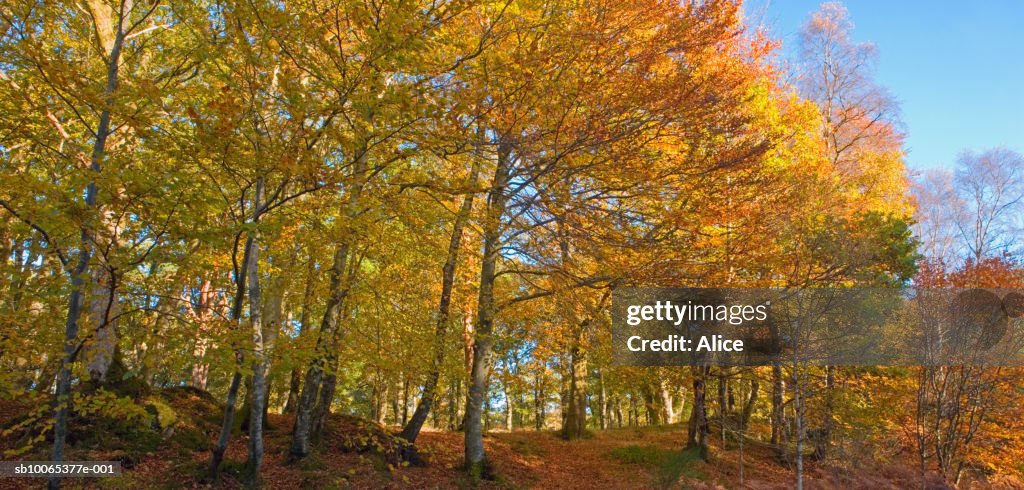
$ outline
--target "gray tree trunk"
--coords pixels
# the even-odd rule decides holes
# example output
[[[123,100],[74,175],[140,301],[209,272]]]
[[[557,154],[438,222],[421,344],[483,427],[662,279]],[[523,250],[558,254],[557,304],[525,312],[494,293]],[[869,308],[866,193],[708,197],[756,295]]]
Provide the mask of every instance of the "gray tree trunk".
[[[404,428],[400,436],[411,443],[415,443],[429,412],[436,399],[436,390],[445,358],[445,342],[450,321],[450,305],[459,253],[464,229],[471,213],[475,194],[471,192],[465,196],[455,219],[444,265],[442,269],[442,287],[435,326],[434,358],[424,386],[420,402],[415,410],[411,419]],[[475,185],[477,178],[477,166],[474,165],[468,183],[470,187]]]
[[[99,265],[95,265],[90,275],[92,283],[89,298],[89,330],[85,345],[82,351],[90,379],[93,383],[102,384],[109,382],[107,374],[117,355],[117,320],[119,315],[118,274],[113,271]]]
[[[79,323],[84,303],[85,276],[92,256],[92,245],[95,239],[94,230],[84,223],[81,229],[77,264],[71,271],[72,289],[69,298],[65,328],[64,353],[59,372],[55,397],[54,445],[51,457],[54,462],[62,462],[67,431],[67,419],[70,401],[71,381],[71,367],[79,350],[76,345],[79,332]],[[104,51],[108,53],[106,86],[104,93],[104,107],[99,117],[89,170],[97,176],[102,170],[102,162],[105,156],[106,142],[110,132],[111,114],[110,109],[118,83],[120,56],[125,37],[123,12],[118,13],[116,27],[112,29],[114,12],[104,3],[97,0],[89,0],[87,4],[101,38]],[[97,183],[93,181],[87,185],[85,200],[86,207],[99,211]],[[48,485],[52,490],[60,487],[60,477],[49,479]]]
[[[307,267],[307,274],[300,317],[298,337],[301,338],[308,329],[309,321],[309,311],[312,300],[315,278],[316,262],[310,257]],[[286,413],[292,413],[296,411],[298,406],[301,386],[301,371],[298,367],[294,367],[291,372],[289,384],[289,391],[284,411]]]
[[[330,276],[330,288],[326,307],[318,334],[315,351],[315,356],[306,374],[299,402],[290,450],[290,460],[304,458],[310,452],[310,438],[314,425],[321,425],[324,418],[323,411],[329,410],[329,400],[325,407],[321,401],[321,414],[314,414],[318,400],[333,399],[333,380],[330,384],[329,390],[321,390],[326,370],[335,368],[337,361],[337,348],[341,335],[339,321],[343,304],[349,292],[348,269],[352,245],[355,240],[354,231],[348,230],[337,247],[333,259]],[[360,211],[360,197],[366,182],[367,160],[368,145],[364,145],[360,150],[353,167],[352,185],[347,204],[345,213],[348,224],[357,219]]]
[[[666,380],[662,378],[659,383],[659,389],[663,407],[664,422],[667,424],[671,424],[675,422],[676,415],[674,409],[674,402],[673,395]]]
[[[310,451],[310,439],[314,417],[314,409],[319,398],[321,386],[330,356],[330,349],[341,308],[341,304],[347,294],[344,278],[349,248],[348,243],[342,243],[336,250],[330,277],[330,290],[327,304],[316,344],[316,355],[307,371],[300,396],[289,457],[294,460],[305,457]]]
[[[831,437],[834,426],[834,398],[835,366],[826,366],[825,400],[823,418],[820,434],[815,439],[816,444],[814,457],[818,460],[823,460],[828,457],[831,441]]]
[[[759,384],[755,373],[755,377],[752,378],[750,382],[750,392],[748,397],[743,406],[741,418],[741,430],[745,430],[748,424],[753,411],[753,408],[758,398],[759,388]]]
[[[209,470],[210,478],[216,481],[224,454],[227,448],[233,426],[235,408],[242,380],[241,368],[244,361],[244,355],[240,349],[236,349],[235,353],[236,359],[235,371],[232,377],[227,396],[220,434],[211,454],[211,461]],[[246,288],[253,238],[250,234],[246,241],[244,249],[241,270],[237,272],[236,287],[234,302],[231,313],[231,319],[236,322],[240,321]]]
[[[258,486],[259,474],[264,454],[263,433],[264,407],[266,403],[266,376],[267,362],[264,349],[263,310],[259,277],[259,233],[258,228],[250,232],[251,242],[251,251],[247,268],[250,324],[253,342],[252,347],[252,399],[249,416],[249,437],[247,471],[247,476],[251,485]],[[259,208],[262,200],[263,178],[257,179],[254,210]],[[252,220],[256,223],[257,217]]]
[[[783,409],[784,384],[781,365],[776,361],[772,367],[772,399],[771,422],[771,443],[780,459],[784,458],[784,452],[782,447],[784,418]]]
[[[565,439],[576,439],[582,437],[586,431],[587,420],[586,413],[587,376],[588,372],[586,357],[579,345],[579,337],[582,333],[578,333],[574,347],[570,350],[569,377],[566,414],[562,434]],[[588,321],[584,321],[579,328],[580,332],[585,329]]]
[[[708,425],[706,403],[706,380],[709,367],[692,367],[693,379],[693,395],[694,403],[689,424],[688,437],[687,446],[697,448],[702,459],[708,460]]]
[[[507,143],[500,141],[496,168],[488,195],[486,216],[483,225],[483,235],[484,241],[479,290],[476,328],[474,328],[472,362],[469,393],[467,397],[465,423],[465,459],[466,469],[472,477],[478,478],[484,475],[486,465],[483,438],[483,404],[486,396],[490,354],[493,346],[492,332],[496,308],[494,293],[497,261],[501,250],[501,223],[507,200],[506,189],[510,175],[510,157],[511,149]]]
[[[608,402],[603,370],[598,370],[599,394],[599,417],[600,429],[605,430],[608,426]]]

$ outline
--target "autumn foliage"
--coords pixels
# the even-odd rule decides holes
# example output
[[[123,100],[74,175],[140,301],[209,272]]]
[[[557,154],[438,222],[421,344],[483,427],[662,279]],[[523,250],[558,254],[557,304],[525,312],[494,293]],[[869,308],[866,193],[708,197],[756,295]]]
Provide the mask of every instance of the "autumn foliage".
[[[875,47],[853,41],[852,23],[841,4],[826,4],[803,26],[796,63],[784,62],[779,41],[749,23],[739,0],[548,0],[80,2],[14,0],[0,7],[0,399],[12,407],[0,434],[5,459],[68,460],[86,453],[83,427],[109,428],[120,441],[163,440],[189,451],[195,483],[231,478],[249,485],[320,485],[362,463],[340,453],[376,453],[409,486],[431,485],[406,466],[458,463],[475,480],[499,480],[513,449],[530,446],[532,439],[485,440],[488,431],[558,431],[542,448],[615,451],[619,462],[666,466],[674,484],[691,460],[721,458],[739,466],[748,450],[760,471],[802,478],[804,461],[828,474],[875,463],[915,469],[901,482],[1019,479],[1021,373],[1015,370],[957,372],[977,389],[959,394],[972,425],[951,424],[922,400],[935,395],[922,384],[948,373],[867,367],[639,368],[611,365],[610,294],[615,287],[1023,287],[1013,217],[1024,190],[1024,163],[1009,149],[962,157],[963,173],[913,181],[904,165],[904,133],[895,99],[873,78]],[[681,432],[670,451],[617,444],[611,440],[638,426],[673,426]],[[307,481],[296,475],[320,461],[333,472]],[[739,485],[723,471],[721,484]]]

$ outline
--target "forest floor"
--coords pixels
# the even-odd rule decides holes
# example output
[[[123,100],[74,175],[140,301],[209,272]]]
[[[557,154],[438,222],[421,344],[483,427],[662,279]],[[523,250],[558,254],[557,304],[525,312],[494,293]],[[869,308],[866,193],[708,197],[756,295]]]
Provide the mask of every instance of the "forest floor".
[[[388,454],[395,428],[385,428],[354,417],[332,416],[315,452],[300,463],[287,463],[292,417],[270,414],[265,437],[266,453],[262,474],[265,488],[524,488],[595,489],[687,488],[704,489],[733,488],[762,489],[793,488],[794,470],[778,462],[769,449],[755,446],[722,450],[719,441],[712,440],[710,461],[702,461],[693,451],[683,451],[686,435],[685,425],[599,430],[583,440],[564,441],[554,431],[491,431],[484,440],[496,480],[473,483],[460,468],[463,456],[463,433],[424,430],[416,446],[429,464],[419,467],[407,466]],[[79,420],[87,427],[71,434],[67,460],[122,460],[126,468],[120,478],[68,480],[70,488],[209,488],[205,473],[210,455],[208,444],[216,437],[220,408],[208,393],[181,389],[166,392],[161,399],[178,415],[173,431],[164,430],[143,443],[110,433],[108,437],[96,437],[97,431],[111,429],[101,424]],[[905,466],[887,465],[851,470],[808,462],[805,471],[807,488],[945,488],[938,479],[922,483],[913,470]],[[243,488],[239,478],[245,466],[247,438],[242,434],[232,438],[217,488]],[[0,478],[0,488],[39,488],[41,480]],[[9,404],[0,406],[0,424],[8,428],[21,410]],[[27,460],[47,459],[44,447],[36,451],[4,459]],[[10,430],[0,440],[0,450],[15,448]]]

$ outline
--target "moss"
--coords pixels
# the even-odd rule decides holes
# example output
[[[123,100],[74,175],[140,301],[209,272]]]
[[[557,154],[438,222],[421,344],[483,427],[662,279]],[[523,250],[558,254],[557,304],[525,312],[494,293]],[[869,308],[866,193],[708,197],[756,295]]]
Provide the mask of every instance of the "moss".
[[[240,462],[226,459],[221,464],[221,474],[230,476],[236,479],[241,479],[245,474],[247,463],[245,460]]]
[[[155,412],[155,419],[159,430],[165,430],[176,425],[178,421],[178,418],[175,410],[162,401],[152,397],[146,400],[146,404],[147,408],[152,407],[151,413]]]
[[[184,426],[179,426],[175,428],[174,432],[169,439],[170,442],[184,449],[192,451],[206,451],[210,449],[210,439],[203,430],[196,427]]]
[[[213,429],[219,427],[222,421],[224,406],[209,393],[194,387],[183,386],[167,388],[159,391],[158,396],[174,409],[178,416],[179,420],[187,420]]]
[[[92,482],[97,488],[104,489],[126,489],[124,490],[139,488],[152,488],[151,482],[143,482],[137,481],[134,475],[130,472],[123,472],[120,476],[112,477],[97,478]]]
[[[90,380],[84,384],[84,391],[88,393],[104,390],[135,400],[141,400],[148,396],[152,391],[145,379],[128,370],[121,358],[120,353],[116,351],[115,356],[108,369],[106,376],[106,381],[100,382],[96,380]]]
[[[483,478],[485,471],[486,466],[485,461],[481,461],[476,463],[468,464],[466,470],[467,474],[474,483],[479,481]]]
[[[701,460],[699,449],[694,448],[683,450],[670,450],[651,445],[645,446],[631,445],[617,448],[610,452],[613,457],[627,464],[635,464],[647,467],[654,471],[658,485],[662,488],[667,488],[673,485],[683,476],[700,480],[707,478],[699,470],[696,463]]]
[[[474,485],[482,480],[491,481],[498,481],[499,477],[494,468],[486,458],[483,460],[473,464],[468,464],[466,467],[467,474],[471,481]]]

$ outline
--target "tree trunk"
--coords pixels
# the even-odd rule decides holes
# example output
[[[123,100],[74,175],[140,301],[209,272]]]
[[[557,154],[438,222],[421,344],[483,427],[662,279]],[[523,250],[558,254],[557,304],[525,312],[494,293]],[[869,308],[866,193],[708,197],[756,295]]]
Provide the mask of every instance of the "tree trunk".
[[[249,437],[247,469],[247,476],[251,485],[258,486],[260,470],[264,454],[263,439],[263,430],[264,408],[266,401],[266,375],[267,363],[264,350],[263,309],[259,277],[259,230],[255,229],[250,232],[251,240],[251,250],[247,271],[248,277],[249,317],[253,340],[252,349],[252,399],[249,416]],[[262,177],[257,180],[254,209],[258,209],[261,205],[263,185]]]
[[[585,434],[587,425],[586,410],[587,377],[588,371],[586,357],[579,345],[581,336],[589,321],[585,319],[578,328],[574,345],[570,351],[569,371],[568,402],[566,417],[562,432],[563,438],[571,440],[580,438]]]
[[[216,295],[209,280],[203,279],[199,292],[198,303],[192,309],[192,318],[198,325],[196,342],[193,349],[194,364],[191,371],[190,380],[192,386],[205,391],[207,387],[209,368],[209,363],[204,359],[209,346],[209,323],[212,319],[213,309]]]
[[[620,397],[617,394],[615,397],[614,407],[616,420],[616,424],[617,428],[622,428],[623,426],[622,402]]]
[[[776,361],[772,367],[772,399],[771,422],[771,443],[780,458],[784,457],[784,452],[782,447],[784,418],[783,409],[784,384],[781,365]]]
[[[629,423],[628,425],[632,427],[639,425],[638,416],[636,398],[637,396],[635,392],[630,394],[629,399],[628,415]]]
[[[647,386],[644,390],[644,399],[646,412],[647,426],[654,426],[660,424],[662,409],[658,405],[655,394],[656,391],[653,386]]]
[[[454,431],[458,429],[459,417],[459,402],[461,398],[461,377],[457,377],[453,381],[450,387],[450,394],[448,408],[448,426],[449,430]]]
[[[385,420],[387,409],[385,402],[388,396],[388,387],[381,374],[378,372],[375,377],[374,382],[374,389],[373,393],[371,418],[378,424],[383,424]]]
[[[544,400],[545,396],[539,372],[535,381],[534,396],[535,430],[540,431],[544,426],[544,420],[545,416],[544,411]]]
[[[432,419],[432,427],[437,428],[441,428],[441,406],[437,406],[437,407],[430,411]],[[421,396],[422,399],[422,393]]]
[[[694,403],[689,424],[687,448],[697,448],[702,459],[708,460],[708,430],[705,389],[706,387],[706,379],[709,369],[708,367],[692,367],[693,379],[693,397]]]
[[[668,384],[663,377],[659,382],[659,390],[662,402],[663,410],[663,416],[665,424],[671,424],[675,422],[676,415],[674,411],[674,403],[672,394],[668,387]]]
[[[298,338],[301,339],[307,330],[309,325],[310,305],[312,301],[314,289],[316,268],[316,263],[311,256],[308,262],[306,280],[299,325]],[[292,413],[296,411],[299,401],[301,382],[301,372],[298,366],[292,368],[289,384],[289,391],[284,411],[286,413]]]
[[[312,424],[311,428],[314,433],[321,433],[323,429],[332,404],[334,400],[334,395],[337,383],[337,376],[332,372],[324,377],[318,399],[314,408],[312,416]]]
[[[269,409],[269,403],[273,382],[270,377],[272,372],[271,367],[274,361],[276,345],[281,332],[284,306],[284,293],[290,286],[289,274],[278,273],[271,278],[268,285],[266,299],[262,304],[263,312],[262,321],[263,349],[265,389],[263,395],[262,410],[263,414],[262,421],[263,428],[269,428],[267,416]],[[289,269],[294,266],[295,256],[288,258],[290,262],[285,268]]]
[[[794,363],[793,386],[793,398],[796,414],[795,418],[796,428],[796,452],[795,456],[796,462],[796,490],[803,490],[803,450],[805,427],[804,428],[805,416],[805,403],[803,391],[806,381],[806,376],[807,366],[801,367],[796,363]]]
[[[253,378],[251,374],[244,377],[244,384],[246,392],[240,412],[243,418],[240,424],[240,427],[242,431],[247,433],[249,427],[251,411],[253,403]]]
[[[456,270],[464,229],[470,217],[475,194],[470,191],[463,199],[454,223],[444,264],[442,270],[442,286],[435,326],[434,356],[432,365],[423,388],[421,399],[409,423],[405,425],[400,436],[411,443],[415,442],[436,398],[436,390],[445,358],[445,343],[450,317],[450,308]],[[478,167],[474,164],[468,182],[468,188],[476,185]]]
[[[321,433],[333,402],[337,383],[337,373],[340,366],[340,358],[339,354],[341,347],[342,330],[337,326],[331,344],[331,348],[327,357],[327,371],[324,377],[317,402],[313,410],[311,425],[313,433]],[[349,289],[358,268],[358,261],[349,259],[349,271],[345,280],[345,290]],[[348,311],[343,303],[338,324],[348,319]]]
[[[57,381],[57,389],[54,403],[55,407],[54,442],[52,457],[53,462],[63,462],[63,452],[66,435],[67,414],[69,410],[71,385],[71,365],[74,361],[76,350],[76,341],[78,333],[78,320],[81,313],[83,298],[82,289],[84,285],[82,277],[87,267],[90,253],[88,247],[83,247],[79,253],[79,261],[72,275],[72,291],[69,299],[68,312],[65,329],[64,353]],[[59,488],[60,478],[54,477],[49,480],[49,488],[54,489]]]
[[[486,396],[483,407],[483,431],[487,433],[490,429],[491,417],[491,411],[492,405],[490,396]]]
[[[91,382],[100,385],[117,380],[109,380],[107,374],[117,354],[117,321],[119,313],[119,299],[117,290],[118,274],[103,267],[95,266],[90,274],[92,282],[89,304],[89,320],[91,339],[87,339],[83,351],[83,355],[87,363],[87,368]]]
[[[290,452],[290,459],[295,460],[305,457],[310,451],[310,437],[314,420],[314,409],[320,396],[321,386],[329,360],[329,349],[340,311],[342,301],[346,293],[343,280],[348,254],[348,244],[343,244],[338,247],[335,253],[330,279],[331,285],[326,308],[317,340],[314,358],[306,374],[299,401]]]
[[[504,393],[506,401],[505,427],[509,432],[513,432],[513,419],[514,411],[512,394],[510,386],[510,381],[506,381],[505,384],[505,393]]]
[[[408,415],[409,399],[410,395],[409,388],[410,383],[407,374],[403,372],[402,381],[402,389],[401,412],[401,419],[400,424],[404,427],[408,421]]]
[[[237,397],[242,381],[242,372],[236,371],[233,376],[229,387],[220,434],[217,442],[212,451],[210,468],[209,472],[212,480],[216,481],[219,474],[220,465],[227,447],[232,429],[235,406],[237,401]],[[239,367],[243,361],[241,354],[237,352],[236,357],[236,363]]]
[[[741,417],[741,429],[744,431],[748,424],[753,411],[753,409],[758,397],[759,388],[759,384],[755,373],[755,377],[752,378],[750,382],[750,392],[748,398],[744,404]]]
[[[608,425],[608,402],[605,382],[604,379],[603,370],[598,369],[599,395],[599,421],[600,429],[603,430],[607,429]]]
[[[349,291],[348,275],[348,265],[355,232],[348,229],[335,251],[331,268],[329,295],[317,339],[314,358],[306,374],[298,407],[289,454],[292,460],[303,458],[310,452],[310,435],[317,420],[323,421],[323,417],[313,417],[317,402],[321,401],[321,410],[329,409],[329,404],[323,405],[323,398],[333,398],[333,382],[330,390],[321,390],[326,369],[334,369],[337,361],[337,345],[340,340],[339,319],[343,304]],[[368,146],[364,145],[355,161],[352,187],[346,207],[346,219],[350,222],[358,218],[360,197],[366,180]]]
[[[492,334],[494,318],[496,311],[494,296],[497,260],[501,251],[501,223],[507,200],[506,189],[510,175],[511,164],[510,159],[511,147],[503,141],[499,143],[497,163],[488,196],[486,217],[482,227],[484,244],[479,287],[477,321],[473,337],[471,383],[467,399],[465,431],[465,467],[473,478],[485,477],[485,452],[483,442],[482,410],[487,391],[489,359],[493,343]]]
[[[71,389],[71,366],[77,356],[79,327],[84,300],[85,275],[88,270],[92,255],[92,247],[96,238],[95,232],[85,220],[80,230],[78,261],[71,271],[72,289],[69,297],[65,327],[64,354],[59,372],[54,404],[54,442],[51,457],[53,462],[63,462]],[[104,3],[98,0],[91,0],[85,3],[96,24],[97,32],[104,41],[101,45],[108,54],[106,85],[104,92],[104,105],[99,117],[90,163],[90,171],[95,177],[101,173],[106,150],[106,142],[111,130],[111,109],[118,84],[120,57],[125,36],[123,15],[118,14],[116,29],[112,29],[114,12]],[[98,201],[98,186],[94,178],[86,187],[85,202],[87,207],[102,214]],[[49,480],[48,486],[52,489],[60,488],[60,477],[54,477]]]
[[[228,445],[233,427],[235,407],[242,380],[241,368],[244,361],[243,350],[235,348],[235,370],[228,391],[220,434],[217,442],[212,450],[210,467],[209,471],[211,479],[216,480],[219,474],[220,465]],[[243,302],[245,298],[248,269],[253,246],[251,234],[247,239],[244,248],[241,270],[236,273],[236,288],[233,306],[231,312],[231,319],[235,322],[240,322]]]
[[[401,411],[400,406],[400,400],[402,391],[400,386],[395,386],[395,388],[393,391],[393,395],[390,400],[392,410],[391,410],[393,417],[393,421],[395,425],[400,424]]]
[[[722,448],[725,449],[726,445],[726,434],[728,421],[727,398],[727,378],[722,368],[719,368],[719,372],[717,377],[718,385],[718,398],[717,402],[721,436]]]
[[[831,435],[834,425],[834,400],[835,366],[826,366],[825,400],[822,427],[820,433],[816,438],[816,444],[814,457],[818,460],[824,460],[828,455],[829,449],[831,442]]]

